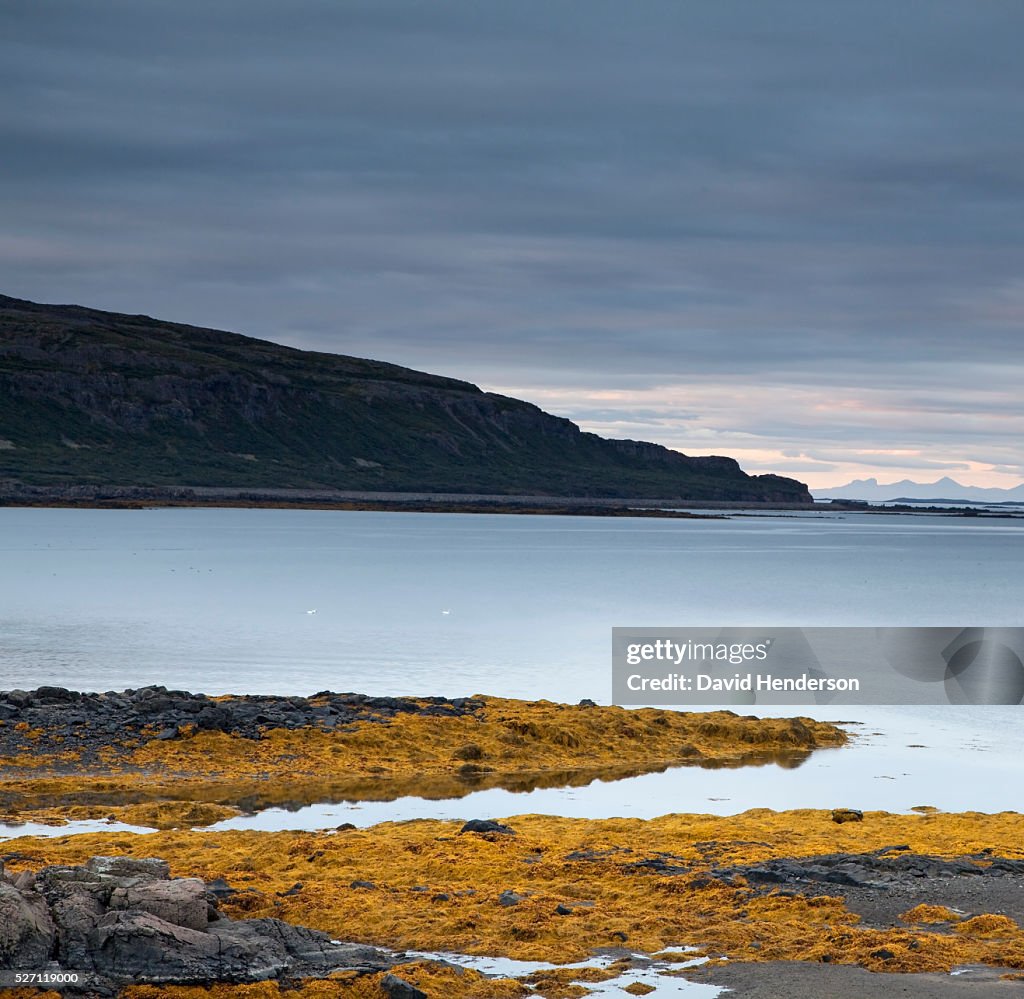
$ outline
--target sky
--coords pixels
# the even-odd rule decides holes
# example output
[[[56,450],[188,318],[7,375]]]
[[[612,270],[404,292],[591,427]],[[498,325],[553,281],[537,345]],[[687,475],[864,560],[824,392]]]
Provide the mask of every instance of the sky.
[[[533,402],[602,435],[655,441],[691,454],[729,454],[750,472],[778,472],[822,488],[867,476],[1012,487],[1024,479],[1024,59],[1024,6],[1015,0],[844,3],[626,0],[403,0],[90,0],[5,0],[0,15],[0,293],[47,302],[70,302],[243,332],[289,345],[377,358],[462,378]]]

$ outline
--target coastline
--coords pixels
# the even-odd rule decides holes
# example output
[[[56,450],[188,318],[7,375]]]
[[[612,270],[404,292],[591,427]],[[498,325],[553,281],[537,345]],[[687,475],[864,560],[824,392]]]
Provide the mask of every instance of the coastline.
[[[861,822],[836,823],[829,812],[753,810],[730,818],[674,813],[655,820],[576,820],[530,815],[464,823],[419,820],[308,833],[170,831],[146,834],[92,833],[54,839],[22,838],[6,843],[9,875],[89,863],[91,857],[159,858],[169,864],[172,879],[198,879],[221,887],[220,910],[231,919],[277,919],[358,944],[437,955],[495,955],[517,961],[572,965],[611,951],[631,961],[648,961],[674,951],[685,976],[732,984],[739,974],[763,996],[789,962],[799,962],[797,976],[815,984],[855,977],[871,987],[862,994],[882,997],[911,975],[944,976],[967,966],[986,965],[990,982],[1024,969],[1024,897],[1021,841],[1024,819],[1017,813],[909,816],[867,813]],[[474,978],[426,996],[526,996],[529,979],[517,974],[498,991],[484,992]],[[541,995],[551,998],[581,996],[579,971],[566,967]],[[223,983],[218,994],[242,997],[252,993]],[[421,971],[428,978],[437,968],[428,961]],[[417,971],[402,974],[416,986]]]
[[[221,487],[196,485],[152,486],[106,484],[78,485],[38,485],[0,479],[0,506],[28,506],[136,508],[155,505],[305,509],[382,510],[429,512],[562,513],[615,516],[622,515],[688,516],[685,510],[722,510],[735,509],[810,510],[814,504],[736,501],[732,500],[685,500],[679,497],[571,496],[535,494],[495,494],[436,491],[404,492],[343,490],[327,488]]]
[[[762,719],[726,711],[698,713],[523,701],[481,696],[458,698],[396,698],[322,692],[309,698],[194,695],[158,687],[93,695],[51,687],[0,693],[0,821],[63,821],[112,817],[128,823],[165,828],[205,825],[239,813],[252,803],[316,803],[339,795],[376,800],[429,793],[458,798],[486,786],[518,789],[620,778],[681,766],[738,767],[775,760],[794,766],[819,748],[844,746],[848,737],[838,726],[806,718]]]
[[[136,486],[114,485],[41,486],[0,481],[0,508],[143,509],[173,507],[187,508],[276,509],[610,517],[677,519],[718,519],[762,513],[847,513],[927,516],[932,515],[994,519],[1021,519],[1024,515],[1014,510],[998,510],[962,505],[955,506],[896,504],[885,506],[839,500],[824,503],[724,500],[693,500],[676,497],[652,498],[441,493],[437,492],[378,492],[291,488],[247,488],[196,486]]]
[[[702,712],[699,723],[678,713],[517,700],[513,697],[364,697],[326,692],[299,698],[287,693],[338,680],[326,670],[304,682],[292,675],[277,693],[224,695],[234,689],[260,689],[253,673],[229,687],[195,665],[202,661],[174,645],[173,652],[216,697],[145,687],[112,696],[80,694],[54,687],[1,698],[3,855],[10,879],[86,863],[93,857],[155,857],[172,863],[171,885],[201,877],[207,885],[228,884],[227,920],[257,922],[282,918],[288,926],[407,955],[388,970],[339,979],[303,978],[299,993],[340,999],[421,999],[415,992],[396,992],[383,985],[388,974],[430,999],[676,994],[674,983],[695,982],[713,994],[815,996],[850,988],[851,994],[926,996],[932,984],[999,996],[1022,966],[1021,817],[1006,797],[987,803],[990,814],[959,811],[984,801],[977,784],[954,803],[930,798],[926,784],[903,782],[905,801],[879,800],[865,783],[845,783],[854,760],[870,779],[894,785],[896,770],[860,748],[871,744],[871,724],[846,744],[829,734],[838,725],[776,719],[774,733],[737,714]],[[165,594],[169,573],[198,567],[182,579],[183,609],[231,589],[231,578],[199,576],[212,564],[160,535],[165,517],[133,517],[112,561],[103,548],[82,548],[83,578],[124,571],[135,585]],[[272,999],[296,990],[283,980],[149,983],[143,977],[119,990],[133,999]],[[349,605],[322,589],[285,610],[288,635],[318,635],[326,623],[352,624]],[[369,688],[401,694],[404,690],[476,690],[429,660],[429,642],[416,637],[402,682]],[[595,781],[612,807],[601,814],[565,812],[554,795],[512,802],[510,792],[578,788]],[[472,622],[465,599],[432,590],[424,598],[424,636]],[[651,777],[658,810],[623,820],[617,797]],[[812,801],[768,793],[777,773],[818,784],[825,792]],[[247,589],[233,605],[219,605],[209,624],[248,626]],[[353,580],[379,557],[375,554],[333,561],[331,570]],[[935,759],[944,743],[906,734],[904,753]],[[738,509],[732,526],[687,528],[687,536],[761,528]],[[726,802],[725,774],[745,778],[753,790]],[[629,533],[624,526],[577,525],[586,538]],[[545,526],[517,523],[503,554],[522,546],[521,533]],[[443,517],[421,529],[433,553]],[[763,528],[786,537],[801,526],[792,519]],[[882,531],[908,532],[907,521],[871,521]],[[390,814],[358,803],[401,798]],[[53,593],[49,567],[36,574],[39,593]],[[556,691],[558,678],[546,673],[534,696]],[[838,822],[833,813],[862,808],[861,821]],[[587,683],[560,694],[565,701],[590,694]],[[396,547],[393,564],[408,573],[408,552]],[[280,578],[281,560],[267,561],[268,580]],[[481,971],[469,961],[489,961],[508,972]],[[260,538],[243,516],[237,535]],[[82,682],[103,690],[104,669]],[[468,557],[475,551],[476,534],[458,548]],[[382,576],[381,593],[391,594],[395,575]],[[281,661],[293,662],[298,645],[288,645]],[[230,559],[212,563],[216,574],[232,566]],[[923,801],[955,810],[917,809]],[[558,650],[543,661],[565,662]]]
[[[218,920],[277,920],[353,943],[388,949],[392,969],[305,979],[298,992],[344,999],[418,995],[388,990],[384,975],[392,975],[422,996],[574,999],[605,982],[635,982],[637,996],[675,976],[729,987],[739,995],[818,995],[828,982],[851,983],[849,995],[882,996],[899,980],[909,995],[930,995],[928,983],[957,981],[950,973],[965,966],[985,966],[976,981],[1001,990],[1024,962],[1024,817],[1018,813],[858,812],[839,797],[833,809],[756,809],[720,816],[689,811],[686,800],[664,802],[666,814],[654,819],[468,816],[468,822],[421,817],[357,828],[349,823],[308,832],[203,829],[259,787],[298,787],[314,777],[358,776],[368,796],[394,782],[419,798],[428,817],[431,776],[523,776],[528,767],[558,781],[602,762],[645,768],[719,761],[742,767],[750,751],[787,752],[843,747],[848,737],[836,726],[804,718],[762,719],[725,712],[698,713],[472,698],[370,698],[322,693],[311,698],[204,697],[155,688],[99,696],[46,688],[2,695],[6,819],[74,820],[85,814],[135,820],[163,831],[69,832],[49,837],[16,834],[4,842],[5,875],[16,892],[53,873],[110,856],[169,864],[171,893],[200,880],[217,888]],[[184,972],[158,986],[137,982],[122,995],[259,999],[280,994],[278,981],[195,985]],[[463,954],[545,963],[496,977],[453,966]],[[225,807],[210,798],[216,786],[244,795]],[[180,725],[172,735],[166,722],[185,715],[204,723]],[[117,739],[106,732],[115,715],[122,720]]]

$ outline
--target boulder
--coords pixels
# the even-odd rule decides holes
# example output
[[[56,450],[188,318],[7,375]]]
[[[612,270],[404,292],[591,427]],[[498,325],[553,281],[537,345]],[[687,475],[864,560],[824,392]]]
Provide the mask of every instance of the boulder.
[[[474,819],[466,822],[460,830],[460,833],[474,832],[481,833],[495,833],[507,835],[515,835],[515,831],[510,827],[492,820],[486,820]]]
[[[0,968],[38,970],[49,962],[55,943],[56,931],[45,899],[33,890],[23,891],[4,881],[0,881]]]
[[[174,925],[147,912],[108,912],[102,916],[95,930],[93,946],[89,955],[92,968],[105,977],[119,983],[142,982],[150,984],[170,983],[193,984],[218,980],[222,965],[218,938],[214,935]]]
[[[224,881],[210,886],[198,878],[168,878],[168,865],[162,860],[97,856],[81,867],[47,867],[36,875],[0,873],[0,968],[40,969],[55,959],[61,968],[82,971],[88,978],[88,995],[114,995],[127,984],[202,985],[219,982],[240,983],[327,976],[338,969],[372,975],[389,969],[396,962],[388,953],[368,946],[340,943],[322,932],[272,919],[233,920],[217,911],[217,899],[234,892]]]
[[[90,951],[93,944],[92,935],[104,913],[104,906],[97,894],[85,890],[68,893],[64,898],[58,898],[52,903],[51,912],[57,928],[57,948],[56,957],[61,966],[70,969],[84,969],[92,966]]]
[[[102,877],[135,878],[163,880],[169,878],[169,866],[167,862],[157,858],[138,858],[97,856],[89,859],[84,866],[89,873]]]
[[[399,977],[389,973],[381,981],[381,988],[390,999],[428,999],[427,994]]]
[[[110,910],[137,910],[154,915],[174,925],[196,930],[205,930],[209,921],[208,914],[208,898],[205,884],[201,879],[184,878],[171,881],[145,882],[134,886],[115,888],[110,895],[109,906]]]
[[[852,808],[838,808],[832,810],[831,815],[832,821],[839,824],[850,822],[859,822],[863,821],[863,813],[861,810]]]

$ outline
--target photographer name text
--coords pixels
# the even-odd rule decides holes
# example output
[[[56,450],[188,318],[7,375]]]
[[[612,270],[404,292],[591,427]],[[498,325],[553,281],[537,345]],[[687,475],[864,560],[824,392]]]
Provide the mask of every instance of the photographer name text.
[[[699,673],[692,675],[671,673],[658,677],[651,677],[633,673],[626,680],[629,691],[688,692],[776,691],[860,691],[860,680],[848,677],[817,677],[804,674],[794,677],[778,677],[771,674],[751,673],[737,673],[730,677],[722,677]]]

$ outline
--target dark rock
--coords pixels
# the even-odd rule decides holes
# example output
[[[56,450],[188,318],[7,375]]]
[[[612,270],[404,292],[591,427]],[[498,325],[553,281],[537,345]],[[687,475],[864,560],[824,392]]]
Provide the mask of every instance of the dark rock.
[[[0,881],[0,968],[40,968],[48,963],[54,944],[56,930],[45,899],[34,891],[23,891],[4,881]]]
[[[670,860],[677,860],[682,858],[676,858],[671,855],[661,855],[624,865],[624,870],[637,873],[650,873],[662,876],[675,876],[685,874],[691,870],[687,864],[670,863]]]
[[[387,953],[361,945],[337,943],[324,933],[272,919],[232,920],[216,910],[216,899],[234,891],[223,881],[207,884],[196,878],[169,879],[165,861],[97,856],[81,867],[49,867],[39,872],[35,889],[21,891],[0,870],[0,968],[43,968],[55,957],[61,968],[79,970],[87,975],[88,995],[112,996],[126,984],[207,984],[219,981],[237,983],[323,977],[340,968],[363,974],[387,971],[395,962]]]
[[[57,927],[57,958],[63,968],[84,969],[92,966],[91,951],[93,934],[104,914],[104,905],[96,894],[83,890],[51,902],[51,912]]]
[[[129,887],[117,887],[112,890],[108,904],[110,910],[136,910],[156,916],[176,926],[197,930],[204,930],[208,922],[208,908],[206,886],[202,880],[190,878],[144,883]]]
[[[556,906],[555,913],[559,915],[570,915],[573,911],[572,907],[564,905],[560,903]]]
[[[572,851],[564,856],[566,861],[583,861],[594,862],[606,859],[618,853],[632,853],[632,848],[614,847],[605,850],[583,849]]]
[[[237,893],[237,889],[232,888],[224,878],[218,878],[206,883],[207,891],[212,895],[219,900],[228,898]]]
[[[597,707],[597,703],[593,700],[589,698],[582,698],[578,703],[580,707]]]
[[[85,865],[85,870],[100,877],[139,878],[165,880],[169,877],[169,864],[160,858],[137,858],[96,856],[88,860]]]
[[[498,899],[498,904],[504,907],[513,907],[517,905],[526,897],[509,890],[502,892]]]
[[[917,885],[925,881],[958,878],[992,878],[1019,877],[1024,875],[1024,861],[997,857],[966,857],[950,859],[911,854],[901,851],[892,856],[889,849],[862,854],[831,854],[795,859],[779,858],[757,864],[716,869],[711,873],[724,881],[742,875],[751,886],[760,884],[798,889],[789,893],[818,892],[822,884],[881,890],[899,886]]]
[[[363,880],[355,880],[350,883],[350,888],[357,889],[376,889],[376,885],[374,882]]]
[[[832,821],[840,824],[850,822],[863,822],[863,811],[851,808],[839,808],[832,810],[831,815]]]
[[[382,980],[380,984],[382,989],[390,999],[428,999],[427,994],[395,975],[388,973]]]
[[[36,698],[40,701],[51,703],[57,703],[62,704],[72,702],[81,698],[81,694],[69,690],[61,687],[45,686],[38,688],[35,693]]]
[[[474,832],[481,833],[495,833],[509,835],[515,835],[515,831],[511,827],[504,825],[492,820],[486,820],[474,819],[466,822],[461,829],[460,833]]]
[[[386,970],[392,962],[384,953],[367,947],[334,944],[328,935],[274,919],[222,920],[212,924],[206,933],[176,926],[147,913],[111,913],[102,918],[96,932],[98,952],[93,959],[98,972],[115,981],[128,982],[199,984],[212,981],[253,982],[276,978],[283,975],[309,977],[343,967],[369,972]]]
[[[218,705],[211,705],[203,708],[195,717],[195,725],[199,730],[220,731],[230,731],[233,726],[231,714],[227,709]]]
[[[216,702],[206,696],[154,686],[128,691],[84,694],[58,687],[42,687],[34,692],[15,690],[0,694],[0,721],[23,720],[29,724],[33,737],[11,725],[0,726],[0,756],[75,750],[83,763],[97,762],[100,752],[129,753],[141,738],[182,739],[182,726],[192,725],[201,730],[221,731],[254,740],[264,738],[267,730],[313,727],[336,732],[339,727],[368,722],[385,724],[400,714],[461,716],[480,711],[483,703],[466,697],[454,701],[438,697],[424,701],[401,698],[373,698],[355,694],[322,694],[312,698],[253,695],[232,697]]]
[[[93,968],[102,975],[118,982],[175,983],[194,983],[219,978],[226,965],[221,962],[220,940],[212,934],[174,925],[150,913],[125,911],[103,914],[93,932],[95,943],[89,955]],[[260,975],[263,968],[255,969],[257,977],[273,977],[273,973]],[[248,969],[241,967],[243,975]]]

